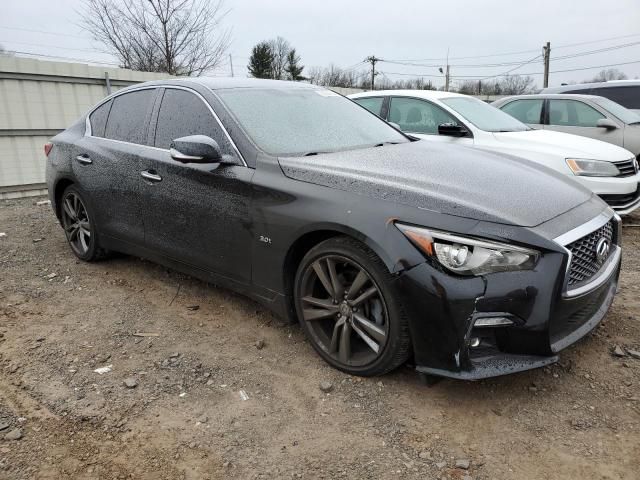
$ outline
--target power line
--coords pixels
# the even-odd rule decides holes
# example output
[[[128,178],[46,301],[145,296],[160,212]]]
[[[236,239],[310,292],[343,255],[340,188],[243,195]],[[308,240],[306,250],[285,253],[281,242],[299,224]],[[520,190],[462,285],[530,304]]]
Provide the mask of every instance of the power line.
[[[608,47],[590,51],[582,52],[556,57],[554,57],[554,61],[559,60],[589,55],[606,52],[640,44],[640,42],[634,42],[630,43]]]
[[[61,36],[77,38],[85,40],[89,39],[85,36],[82,36],[65,33],[48,31],[40,30],[25,28],[5,26],[0,25],[0,29],[14,30],[18,31],[22,31],[34,33],[40,33],[44,34]]]
[[[601,53],[628,47],[640,44],[640,41],[607,47],[595,50],[574,53],[562,56],[554,57],[554,61]],[[510,62],[480,64],[451,64],[451,67],[462,68],[492,68],[496,67],[518,65],[522,64],[522,61],[512,61]],[[424,64],[398,61],[394,60],[381,59],[380,61],[382,62],[407,66],[415,66],[437,68],[442,65],[436,64]]]
[[[496,57],[538,52],[540,49],[531,49],[527,50],[516,51],[484,55],[479,55],[460,57],[450,57],[449,60],[460,60]],[[635,34],[612,37],[595,40],[555,46],[554,49],[559,49],[596,43],[627,38],[636,37],[640,36],[640,32]],[[406,62],[435,61],[441,61],[446,59],[444,56],[439,58],[408,59],[399,60],[397,61]]]
[[[550,73],[562,73],[587,70],[592,69],[627,65],[640,63],[640,59],[639,61],[634,61],[619,63],[576,68],[550,71]],[[391,75],[395,75],[419,77],[441,77],[441,75],[394,72],[385,71],[384,73]],[[508,75],[506,73],[505,73],[491,77],[482,77],[470,75],[455,75],[451,78],[463,78],[480,80],[488,78],[493,78]],[[518,74],[523,76],[542,75],[545,72],[530,72]]]
[[[16,50],[7,50],[8,53],[31,56],[52,58],[57,59],[71,60],[73,61],[87,63],[92,63],[108,65],[120,66],[120,64],[118,63],[104,61],[85,59],[81,59],[72,57],[51,55],[38,53],[20,51]]]
[[[0,42],[9,43],[14,43],[23,45],[34,46],[49,48],[53,48],[65,50],[81,51],[85,52],[96,53],[102,53],[95,49],[87,49],[79,48],[65,47],[54,45],[48,45],[28,42],[24,42],[11,40],[0,40]]]
[[[479,80],[485,80],[494,78],[502,76],[506,76],[525,65],[529,64],[538,59],[542,56],[540,55],[536,55],[536,56],[526,61],[507,71],[500,74],[489,76],[484,77]]]

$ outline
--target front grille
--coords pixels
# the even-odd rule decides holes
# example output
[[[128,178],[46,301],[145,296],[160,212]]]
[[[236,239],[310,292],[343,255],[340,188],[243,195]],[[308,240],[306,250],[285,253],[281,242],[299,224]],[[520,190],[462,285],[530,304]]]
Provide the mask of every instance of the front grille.
[[[635,175],[638,171],[636,158],[630,158],[630,159],[622,161],[617,162],[613,162],[618,169],[620,173],[615,176],[620,177],[626,177]]]
[[[640,184],[636,190],[636,191],[626,194],[600,195],[600,198],[613,208],[617,208],[624,207],[632,203],[640,197]]]
[[[606,238],[611,246],[613,246],[613,221],[611,220],[600,228],[566,246],[567,249],[572,253],[568,285],[575,286],[588,280],[598,272],[608,257],[599,260],[596,254],[596,245],[601,238]],[[614,249],[609,248],[609,254]]]

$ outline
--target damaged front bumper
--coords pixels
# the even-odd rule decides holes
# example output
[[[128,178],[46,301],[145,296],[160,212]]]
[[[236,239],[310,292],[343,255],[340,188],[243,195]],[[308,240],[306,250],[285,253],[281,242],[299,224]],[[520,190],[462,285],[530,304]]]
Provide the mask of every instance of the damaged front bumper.
[[[455,277],[439,270],[426,262],[404,272],[397,279],[400,294],[410,319],[416,368],[421,373],[467,380],[478,380],[546,366],[558,360],[558,352],[584,337],[599,324],[611,305],[616,292],[620,267],[620,248],[616,246],[591,289],[586,289],[578,296],[565,296],[567,256],[560,252],[546,252],[534,271],[499,273],[478,277]]]

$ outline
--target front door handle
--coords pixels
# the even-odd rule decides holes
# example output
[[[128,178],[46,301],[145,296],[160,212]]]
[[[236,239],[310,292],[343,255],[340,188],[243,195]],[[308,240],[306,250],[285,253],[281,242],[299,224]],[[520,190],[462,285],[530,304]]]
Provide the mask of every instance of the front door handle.
[[[154,172],[155,171],[142,171],[141,174],[142,177],[152,182],[158,182],[162,181],[162,177]]]
[[[84,164],[92,164],[92,161],[87,154],[81,154],[76,156],[76,159],[79,163]]]

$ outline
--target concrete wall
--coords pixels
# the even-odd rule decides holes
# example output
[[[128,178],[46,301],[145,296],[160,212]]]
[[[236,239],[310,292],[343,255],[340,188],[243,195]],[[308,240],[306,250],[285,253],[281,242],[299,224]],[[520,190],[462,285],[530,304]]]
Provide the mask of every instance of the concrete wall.
[[[0,55],[0,198],[42,193],[45,171],[44,145],[52,136],[65,129],[102,98],[107,95],[107,75],[112,91],[140,82],[168,77],[167,75],[133,71],[124,69],[99,67],[86,64],[55,62]]]

